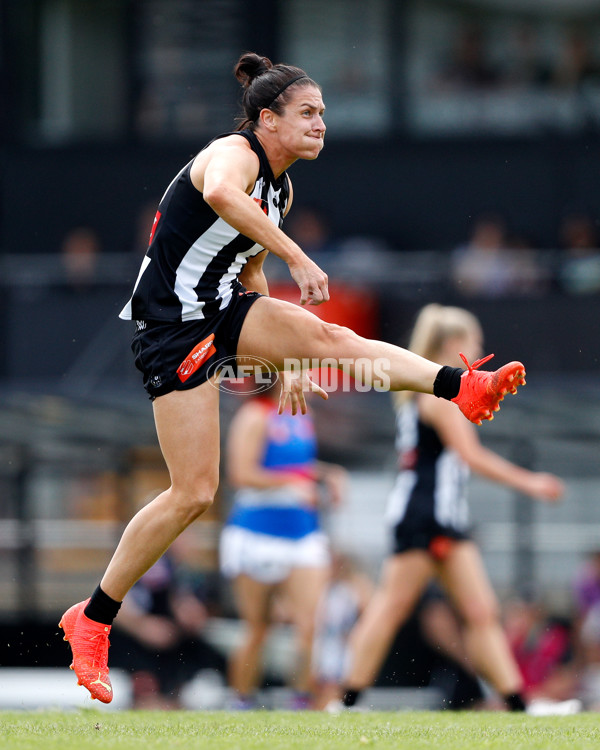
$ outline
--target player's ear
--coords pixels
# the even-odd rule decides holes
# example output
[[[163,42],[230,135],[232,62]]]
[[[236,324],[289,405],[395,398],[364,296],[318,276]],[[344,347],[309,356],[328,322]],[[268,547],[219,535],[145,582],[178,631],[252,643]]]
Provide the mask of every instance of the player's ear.
[[[271,132],[275,132],[277,129],[276,114],[271,110],[266,108],[261,111],[259,117],[264,127]]]

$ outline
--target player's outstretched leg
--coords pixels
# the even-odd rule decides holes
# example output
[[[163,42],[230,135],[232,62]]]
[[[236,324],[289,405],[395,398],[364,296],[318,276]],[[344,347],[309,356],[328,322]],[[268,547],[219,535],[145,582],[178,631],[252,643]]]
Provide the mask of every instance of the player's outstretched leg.
[[[84,610],[88,603],[89,599],[73,606],[64,613],[59,623],[65,634],[63,639],[69,642],[73,655],[73,661],[69,668],[74,670],[78,679],[78,684],[82,685],[88,689],[93,699],[97,699],[104,703],[110,703],[113,697],[112,688],[109,676],[108,659],[109,637],[111,626],[91,620],[84,615]]]
[[[468,369],[462,374],[459,394],[451,400],[456,404],[468,420],[481,426],[482,420],[493,420],[493,412],[500,410],[499,404],[503,399],[507,392],[515,394],[518,386],[525,384],[525,368],[521,362],[515,361],[509,363],[494,371],[481,371],[476,369],[492,358],[493,354],[475,361],[471,366],[464,355],[460,354]]]

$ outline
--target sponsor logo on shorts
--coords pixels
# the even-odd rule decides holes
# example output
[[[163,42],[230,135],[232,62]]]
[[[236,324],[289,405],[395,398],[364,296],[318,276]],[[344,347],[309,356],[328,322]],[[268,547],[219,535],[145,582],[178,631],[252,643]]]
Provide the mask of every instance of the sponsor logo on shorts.
[[[193,373],[197,371],[204,362],[216,353],[216,349],[214,343],[215,334],[213,333],[195,346],[180,365],[177,370],[177,374],[181,382],[185,382]]]

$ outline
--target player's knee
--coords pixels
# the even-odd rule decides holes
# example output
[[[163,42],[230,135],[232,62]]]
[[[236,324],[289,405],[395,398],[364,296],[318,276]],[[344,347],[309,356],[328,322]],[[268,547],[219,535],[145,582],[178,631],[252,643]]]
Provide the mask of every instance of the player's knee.
[[[205,513],[212,505],[214,500],[215,492],[211,490],[199,490],[191,497],[189,509],[194,520]]]
[[[349,328],[335,324],[329,323],[324,321],[320,321],[317,338],[317,343],[322,349],[324,356],[343,356],[344,352],[357,338],[357,334]]]
[[[247,631],[247,641],[255,648],[262,646],[269,632],[269,623],[262,620],[249,621]]]
[[[211,506],[213,502],[216,490],[211,487],[201,486],[185,491],[174,491],[174,501],[183,521],[186,525],[192,522],[205,513]]]

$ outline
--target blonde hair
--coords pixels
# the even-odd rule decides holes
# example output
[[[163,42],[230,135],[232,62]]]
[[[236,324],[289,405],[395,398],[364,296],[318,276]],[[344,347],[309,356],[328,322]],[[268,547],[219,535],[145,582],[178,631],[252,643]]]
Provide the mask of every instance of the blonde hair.
[[[474,331],[480,331],[481,327],[479,322],[475,315],[462,308],[431,303],[422,308],[417,317],[407,348],[411,351],[431,361],[437,361],[444,344],[449,338],[462,338]],[[397,409],[415,394],[411,392],[401,391],[393,393],[394,404]]]

